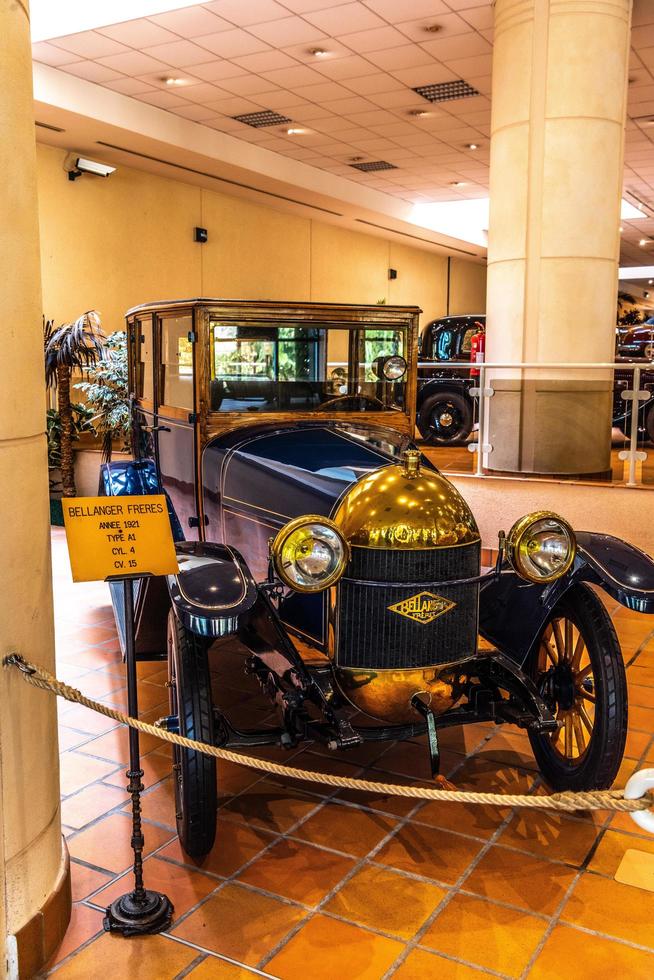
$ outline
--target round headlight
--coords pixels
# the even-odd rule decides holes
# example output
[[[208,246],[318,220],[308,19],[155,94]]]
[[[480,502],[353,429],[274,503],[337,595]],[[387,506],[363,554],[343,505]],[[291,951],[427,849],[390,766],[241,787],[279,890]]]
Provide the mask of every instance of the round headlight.
[[[309,515],[291,521],[277,533],[272,545],[272,557],[275,570],[283,583],[298,592],[319,592],[335,584],[341,576],[349,559],[349,547],[337,525],[329,519],[318,516]]]
[[[402,356],[398,355],[388,357],[383,363],[382,368],[384,377],[390,381],[397,381],[406,373],[407,367],[407,362]]]
[[[542,511],[527,515],[516,522],[507,536],[507,555],[514,570],[523,578],[531,582],[547,583],[555,580],[565,574],[573,563],[576,552],[576,542],[573,530],[565,520],[552,512]]]

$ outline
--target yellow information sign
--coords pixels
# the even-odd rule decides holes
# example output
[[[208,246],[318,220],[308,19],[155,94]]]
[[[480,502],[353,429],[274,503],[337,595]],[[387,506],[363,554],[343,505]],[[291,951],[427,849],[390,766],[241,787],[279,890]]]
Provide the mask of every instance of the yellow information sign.
[[[155,575],[174,574],[179,571],[164,494],[136,496],[63,498],[62,503],[67,540],[73,578],[75,582],[101,580],[111,576],[151,574]]]

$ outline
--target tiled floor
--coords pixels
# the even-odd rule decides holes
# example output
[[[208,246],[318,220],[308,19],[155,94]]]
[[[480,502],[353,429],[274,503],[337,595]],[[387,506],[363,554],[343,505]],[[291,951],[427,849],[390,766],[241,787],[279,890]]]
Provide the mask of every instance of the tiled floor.
[[[71,857],[75,906],[71,926],[48,974],[63,980],[112,976],[112,980],[194,978],[271,976],[291,980],[353,980],[498,977],[649,978],[654,977],[654,893],[616,882],[614,874],[626,849],[654,852],[654,838],[639,834],[627,815],[566,816],[412,801],[286,782],[237,766],[219,764],[220,804],[217,847],[201,866],[185,857],[176,839],[168,750],[151,738],[143,739],[145,783],[146,884],[166,892],[175,905],[175,919],[169,934],[132,940],[102,933],[103,907],[130,887],[130,828],[124,783],[127,744],[126,733],[101,716],[62,702],[60,708],[63,816]],[[71,585],[63,533],[54,531],[59,676],[105,702],[124,704],[125,682],[105,585]],[[448,773],[457,787],[501,792],[537,790],[539,781],[526,737],[514,730],[480,725],[443,732]],[[610,604],[628,663],[631,700],[629,742],[620,784],[640,761],[654,765],[654,620]],[[427,779],[426,747],[415,742],[371,745],[339,757],[308,747],[290,755],[294,765],[383,779]],[[166,712],[165,673],[160,663],[139,666],[141,702],[148,720]],[[220,696],[253,721],[266,717],[266,703],[247,694],[249,679],[233,671]]]

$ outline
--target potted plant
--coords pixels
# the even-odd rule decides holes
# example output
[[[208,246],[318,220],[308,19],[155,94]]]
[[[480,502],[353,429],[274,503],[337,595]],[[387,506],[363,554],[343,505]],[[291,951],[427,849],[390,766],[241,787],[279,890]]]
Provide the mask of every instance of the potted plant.
[[[129,402],[127,351],[127,337],[125,331],[117,331],[105,339],[102,358],[90,367],[86,373],[86,380],[76,383],[75,388],[85,392],[87,406],[91,411],[94,429],[102,441],[102,458],[109,461],[115,448],[120,452],[129,452],[130,445],[131,421]]]
[[[76,406],[71,401],[71,376],[74,369],[82,370],[96,364],[101,359],[106,338],[101,328],[100,317],[97,311],[88,311],[74,321],[55,328],[53,320],[46,321],[44,327],[44,344],[46,383],[50,387],[56,387],[60,431],[59,433],[61,481],[64,496],[76,496],[73,448],[73,443],[78,436],[75,423]]]

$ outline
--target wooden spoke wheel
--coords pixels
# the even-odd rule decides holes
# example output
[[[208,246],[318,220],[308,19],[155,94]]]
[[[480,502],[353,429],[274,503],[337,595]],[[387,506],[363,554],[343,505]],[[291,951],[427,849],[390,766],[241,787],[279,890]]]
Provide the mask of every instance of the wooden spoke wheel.
[[[557,731],[544,735],[529,735],[534,755],[547,782],[557,790],[607,789],[615,779],[623,756],[627,727],[627,697],[626,678],[620,646],[611,621],[600,599],[590,588],[580,584],[572,587],[552,611],[531,659],[531,674],[542,696],[550,707],[560,725]]]

